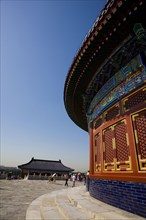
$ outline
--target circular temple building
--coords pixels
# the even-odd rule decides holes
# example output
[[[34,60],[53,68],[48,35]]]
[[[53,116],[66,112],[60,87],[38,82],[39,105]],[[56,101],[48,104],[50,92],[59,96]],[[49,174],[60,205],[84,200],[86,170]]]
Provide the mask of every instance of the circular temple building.
[[[85,38],[74,59],[67,76],[64,89],[64,101],[66,110],[69,116],[78,126],[86,131],[90,133],[90,175],[89,192],[91,196],[102,201],[141,216],[146,217],[146,126],[146,0],[109,0],[103,9]]]

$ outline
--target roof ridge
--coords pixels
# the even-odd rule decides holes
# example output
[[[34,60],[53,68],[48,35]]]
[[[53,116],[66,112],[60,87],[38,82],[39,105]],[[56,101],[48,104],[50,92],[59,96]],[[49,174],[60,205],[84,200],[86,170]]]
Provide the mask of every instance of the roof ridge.
[[[32,156],[32,161],[45,161],[49,162],[47,161],[52,162],[60,162],[61,164],[61,162],[60,158],[59,160],[53,160],[41,159],[36,159],[33,157]]]

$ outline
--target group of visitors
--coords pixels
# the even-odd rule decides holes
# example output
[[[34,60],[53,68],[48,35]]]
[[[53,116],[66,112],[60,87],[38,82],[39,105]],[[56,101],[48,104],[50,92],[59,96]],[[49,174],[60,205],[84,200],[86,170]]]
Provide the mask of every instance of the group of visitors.
[[[64,176],[65,182],[65,186],[68,186],[68,180],[70,179],[72,182],[72,187],[75,187],[75,184],[76,180],[81,181],[84,179],[84,185],[86,185],[86,181],[88,185],[89,180],[88,182],[89,176],[89,171],[85,174],[87,175],[83,175],[83,176],[79,174],[79,175],[72,174],[74,175],[70,176],[67,174]]]
[[[72,187],[76,186],[75,185],[76,177],[74,174],[71,176],[71,179],[73,183]],[[65,177],[65,186],[68,186],[68,181],[70,178],[68,174],[66,174]]]
[[[84,185],[86,185],[87,189],[88,192],[89,188],[89,170],[86,174],[82,174],[80,173],[71,175],[67,174],[64,175],[65,184],[64,185],[68,187],[68,182],[69,180],[72,181],[72,187],[76,187],[75,186],[76,181],[84,181]],[[49,176],[48,179],[48,181],[54,183],[56,180],[57,175],[55,172],[54,174]]]

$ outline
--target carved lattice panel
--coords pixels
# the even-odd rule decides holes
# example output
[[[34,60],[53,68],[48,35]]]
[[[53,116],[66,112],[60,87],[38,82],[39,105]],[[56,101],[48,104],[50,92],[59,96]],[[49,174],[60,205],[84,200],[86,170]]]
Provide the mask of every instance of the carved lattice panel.
[[[146,171],[146,109],[145,109],[142,111],[132,115],[133,127],[135,139],[135,143],[137,152],[137,156],[139,164],[139,170],[142,171]]]
[[[119,121],[103,131],[103,167],[104,171],[128,171],[132,170],[132,166],[130,153],[129,148],[129,141],[128,137],[126,120],[121,120],[123,121]]]
[[[101,157],[100,142],[100,133],[99,133],[97,134],[96,134],[94,138],[95,142],[94,149],[94,171],[97,172],[101,171]]]
[[[95,131],[99,126],[100,128],[100,126],[102,123],[102,117],[99,117],[99,119],[98,117],[94,123],[94,127]]]
[[[119,116],[120,112],[119,105],[115,105],[115,106],[109,109],[105,114],[105,121],[107,121],[111,120],[116,117]]]
[[[111,171],[115,169],[114,164],[114,156],[113,141],[113,132],[112,127],[109,127],[109,128],[103,131],[103,155],[104,171]]]
[[[146,88],[143,88],[127,97],[127,98],[123,100],[123,108],[125,112],[129,110],[133,107],[134,107],[139,104],[145,102],[146,102]]]
[[[126,126],[126,122],[127,121],[123,120],[114,125],[114,129],[115,143],[116,154],[115,159],[116,170],[124,171],[125,170],[131,170],[131,159],[129,149],[129,141]]]

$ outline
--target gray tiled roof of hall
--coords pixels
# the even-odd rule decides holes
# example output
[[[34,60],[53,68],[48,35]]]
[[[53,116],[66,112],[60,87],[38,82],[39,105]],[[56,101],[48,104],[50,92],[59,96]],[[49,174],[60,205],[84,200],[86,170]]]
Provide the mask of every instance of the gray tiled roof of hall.
[[[22,170],[41,171],[46,171],[50,172],[48,171],[59,172],[71,172],[75,170],[73,169],[63,165],[61,161],[62,160],[57,161],[53,160],[48,160],[36,159],[32,158],[28,163],[17,166]]]

